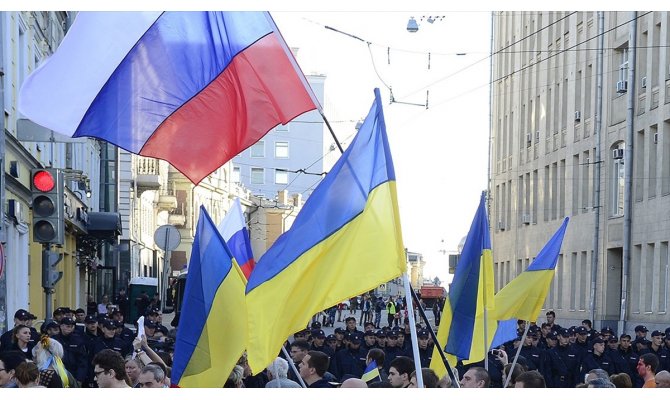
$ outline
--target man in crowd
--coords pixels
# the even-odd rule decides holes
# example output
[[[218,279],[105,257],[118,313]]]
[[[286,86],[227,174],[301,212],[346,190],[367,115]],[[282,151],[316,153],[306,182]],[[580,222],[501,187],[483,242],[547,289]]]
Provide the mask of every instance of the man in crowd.
[[[670,353],[664,346],[664,339],[665,333],[659,330],[654,330],[651,335],[651,345],[647,349],[640,352],[640,354],[653,353],[658,357],[659,361],[658,371],[665,370],[670,371]]]
[[[581,369],[581,373],[584,374],[593,369],[601,369],[607,372],[608,375],[615,373],[614,364],[607,354],[605,354],[605,344],[604,340],[598,337],[592,341],[593,349],[592,353],[587,353],[582,360]]]
[[[664,370],[659,372],[655,375],[655,379],[656,387],[659,388],[670,388],[670,372]]]
[[[299,367],[299,372],[308,388],[333,388],[324,377],[325,374],[329,366],[329,360],[327,355],[318,351],[311,351],[303,357]]]
[[[410,374],[415,371],[415,367],[414,362],[411,358],[403,356],[394,358],[390,365],[388,376],[390,384],[395,388],[407,388],[410,384]]]
[[[655,377],[656,369],[658,368],[659,362],[658,357],[652,353],[647,353],[641,355],[638,362],[637,368],[637,372],[639,376],[643,379],[644,383],[642,388],[656,388]]]
[[[516,379],[514,388],[546,388],[545,380],[543,376],[539,372],[535,371],[527,371],[519,375]]]
[[[335,360],[337,367],[337,372],[336,376],[342,378],[346,375],[350,375],[356,377],[361,377],[366,367],[365,360],[366,362],[367,351],[361,348],[361,345],[363,340],[361,333],[357,332],[350,335],[350,341],[347,349],[343,349],[337,352],[335,356]]]
[[[150,363],[143,367],[139,376],[138,381],[138,387],[143,388],[164,388],[168,387],[166,373],[163,367],[155,363]]]
[[[303,340],[295,340],[291,345],[290,354],[292,361],[295,365],[298,370],[300,365],[300,364],[304,357],[308,354],[310,346],[309,343]],[[295,374],[292,368],[288,372],[288,378],[298,383],[300,383],[299,379]]]
[[[266,368],[269,381],[265,386],[265,388],[300,388],[301,386],[297,383],[287,378],[287,375],[289,367],[288,363],[284,358],[278,357]]]
[[[105,349],[96,354],[92,361],[94,366],[93,370],[93,374],[97,383],[100,388],[129,388],[128,384],[126,383],[127,377],[125,370],[125,365],[124,358],[116,351],[108,349]]]
[[[460,383],[462,388],[486,388],[490,387],[490,378],[488,373],[485,368],[477,367],[472,367],[464,374],[462,379]]]

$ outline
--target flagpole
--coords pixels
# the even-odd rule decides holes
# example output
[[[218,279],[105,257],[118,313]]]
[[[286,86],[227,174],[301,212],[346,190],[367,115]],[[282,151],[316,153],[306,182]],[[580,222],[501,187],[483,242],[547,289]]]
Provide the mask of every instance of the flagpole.
[[[520,354],[521,349],[525,342],[525,339],[529,330],[530,326],[530,321],[526,321],[525,328],[524,332],[522,336],[521,341],[518,347],[510,369],[505,382],[503,388],[507,388],[508,385],[512,375],[519,356]]]
[[[299,372],[295,366],[295,364],[287,351],[284,345],[281,346],[283,353],[286,357],[289,362],[288,363],[297,377],[300,382],[299,383],[301,384],[302,388],[306,388],[306,385],[302,377],[301,377]]]
[[[459,383],[450,366],[442,347],[439,342],[435,333],[429,322],[424,310],[420,307],[418,307],[419,312],[421,317],[425,323],[428,331],[433,340],[434,344],[438,351],[444,364],[449,376],[453,383],[456,388],[460,387]],[[413,300],[418,304],[420,304],[418,297],[413,289],[410,290]]]
[[[341,153],[345,152],[344,151],[330,124],[328,120],[325,115],[321,109],[319,109],[319,112],[323,119],[335,142]]]
[[[410,321],[410,325],[411,341],[415,366],[417,386],[419,388],[424,388],[418,345],[418,341],[416,329],[416,323],[414,317],[414,313],[412,296],[406,296],[406,304],[407,314]],[[408,294],[413,291],[410,285],[408,272],[406,270],[404,277],[404,281],[405,293]]]

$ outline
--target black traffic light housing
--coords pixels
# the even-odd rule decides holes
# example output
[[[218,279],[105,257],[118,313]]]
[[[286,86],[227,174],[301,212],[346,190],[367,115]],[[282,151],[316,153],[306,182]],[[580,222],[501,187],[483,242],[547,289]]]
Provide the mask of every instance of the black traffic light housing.
[[[40,168],[31,170],[31,206],[33,213],[32,223],[33,241],[44,244],[49,244],[62,245],[64,242],[64,180],[62,170],[55,168]]]

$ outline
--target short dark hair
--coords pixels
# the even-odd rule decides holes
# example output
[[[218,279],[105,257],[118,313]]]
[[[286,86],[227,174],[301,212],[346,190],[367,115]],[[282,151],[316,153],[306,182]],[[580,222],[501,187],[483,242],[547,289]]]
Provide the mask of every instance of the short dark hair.
[[[356,321],[356,318],[351,316],[346,318],[345,319],[345,323],[351,320]]]
[[[4,364],[4,368],[8,371],[14,370],[22,363],[26,361],[26,357],[22,351],[14,350],[10,351],[0,352],[0,360]]]
[[[640,360],[646,365],[651,367],[651,371],[652,373],[656,373],[656,371],[659,365],[659,360],[657,356],[655,354],[651,353],[647,353],[640,355]]]
[[[309,368],[314,368],[317,375],[323,377],[328,369],[330,361],[328,355],[320,351],[309,351],[308,354],[310,356],[307,363]]]
[[[586,324],[591,328],[592,328],[592,324],[591,320],[587,319],[584,319],[582,322],[582,324]]]
[[[439,379],[436,373],[432,369],[428,368],[421,368],[423,384],[424,388],[438,388],[437,384]],[[413,371],[410,375],[410,379],[416,375],[416,371]]]
[[[118,381],[124,380],[128,383],[128,378],[125,369],[125,361],[121,354],[113,350],[109,349],[104,349],[97,353],[94,357],[92,362],[94,366],[97,365],[105,371],[112,370],[115,372],[116,378]]]
[[[385,359],[385,355],[384,351],[378,348],[373,348],[368,351],[367,358],[369,358],[376,362],[377,366],[383,366],[384,364]]]
[[[310,345],[307,341],[301,340],[296,340],[291,344],[291,348],[294,347],[296,347],[300,349],[301,350],[306,351],[310,349]]]
[[[545,378],[538,372],[534,370],[530,371],[524,372],[517,377],[516,383],[522,382],[524,388],[546,388]]]
[[[490,376],[487,370],[481,367],[473,367],[468,370],[468,371],[472,371],[474,372],[476,381],[480,381],[480,380],[484,381],[484,388],[489,388],[491,383]]]
[[[523,373],[527,371],[527,370],[526,366],[517,362],[516,364],[509,363],[505,365],[503,369],[505,376],[511,376],[510,379],[510,384],[513,385],[516,383],[516,379]],[[514,369],[513,370],[512,369],[512,365],[514,365]],[[511,373],[510,375],[510,369],[511,370],[513,371]]]
[[[549,310],[551,311],[546,312],[546,316],[547,316],[551,315],[555,317],[556,314],[555,313],[553,310]]]
[[[414,361],[410,358],[406,356],[399,356],[394,359],[390,362],[390,367],[394,367],[400,375],[407,374],[409,379],[410,374],[415,370],[415,366]]]

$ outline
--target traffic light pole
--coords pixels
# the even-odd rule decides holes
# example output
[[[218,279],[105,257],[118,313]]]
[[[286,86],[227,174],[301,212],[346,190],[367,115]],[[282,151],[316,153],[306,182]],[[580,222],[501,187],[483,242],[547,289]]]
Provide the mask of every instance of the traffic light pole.
[[[56,253],[51,251],[51,244],[43,244],[42,257],[42,285],[45,295],[45,320],[52,318],[52,295],[54,292],[54,286],[62,277],[63,273],[56,270],[56,265],[62,260],[63,256],[61,253]]]

